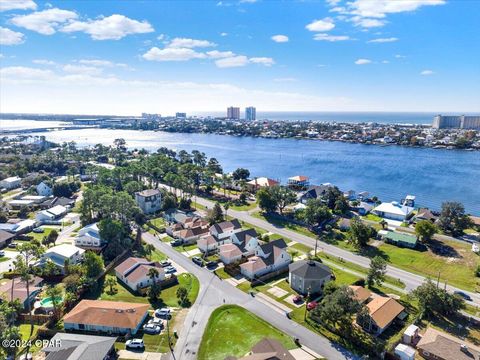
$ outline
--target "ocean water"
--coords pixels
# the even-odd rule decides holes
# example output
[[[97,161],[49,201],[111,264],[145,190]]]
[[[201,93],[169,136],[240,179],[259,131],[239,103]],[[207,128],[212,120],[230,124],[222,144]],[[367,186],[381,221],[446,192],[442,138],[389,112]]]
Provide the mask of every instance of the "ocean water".
[[[232,171],[239,167],[249,168],[252,176],[265,176],[279,180],[285,183],[290,176],[305,175],[309,177],[311,182],[317,184],[329,182],[337,185],[343,190],[367,191],[385,201],[401,200],[407,193],[417,196],[417,205],[427,206],[434,209],[439,209],[443,201],[461,201],[469,212],[480,216],[480,152],[470,151],[414,148],[397,146],[385,147],[370,145],[310,140],[284,139],[273,139],[227,136],[211,134],[191,134],[125,130],[93,129],[83,130],[62,130],[34,134],[43,135],[55,142],[74,141],[80,146],[92,146],[98,143],[109,145],[117,138],[124,138],[129,148],[144,148],[150,151],[154,151],[161,147],[190,151],[195,149],[205,152],[208,157],[216,157],[221,163],[226,171]]]

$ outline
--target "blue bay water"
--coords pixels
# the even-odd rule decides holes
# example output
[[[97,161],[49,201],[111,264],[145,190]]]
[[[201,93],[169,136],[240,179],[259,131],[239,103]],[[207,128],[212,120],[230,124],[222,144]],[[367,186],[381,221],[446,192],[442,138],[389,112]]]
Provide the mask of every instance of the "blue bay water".
[[[468,211],[474,214],[480,214],[480,153],[475,151],[427,149],[392,146],[386,147],[350,143],[289,139],[273,139],[227,136],[211,134],[188,134],[145,131],[96,129],[56,131],[36,134],[43,135],[54,142],[74,141],[81,146],[90,146],[100,143],[110,146],[116,138],[124,138],[129,148],[144,148],[153,152],[162,146],[174,149],[190,151],[196,149],[204,152],[210,157],[216,157],[224,167],[224,171],[231,171],[239,167],[249,168],[252,176],[265,176],[281,180],[284,184],[289,176],[306,175],[316,184],[328,182],[335,184],[343,190],[367,191],[385,201],[399,200],[409,193],[417,196],[417,204],[439,210],[442,202],[454,200],[462,202]]]

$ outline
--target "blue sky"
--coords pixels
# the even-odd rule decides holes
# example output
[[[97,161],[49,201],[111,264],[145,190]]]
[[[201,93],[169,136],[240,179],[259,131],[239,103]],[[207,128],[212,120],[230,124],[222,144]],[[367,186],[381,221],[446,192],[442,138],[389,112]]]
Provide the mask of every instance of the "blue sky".
[[[237,1],[70,1],[0,0],[0,78],[1,82],[0,107],[2,112],[26,112],[108,114],[137,114],[144,112],[170,114],[176,111],[219,111],[230,105],[244,106],[253,105],[260,111],[389,111],[472,112],[480,111],[480,31],[478,25],[479,1],[415,0]]]

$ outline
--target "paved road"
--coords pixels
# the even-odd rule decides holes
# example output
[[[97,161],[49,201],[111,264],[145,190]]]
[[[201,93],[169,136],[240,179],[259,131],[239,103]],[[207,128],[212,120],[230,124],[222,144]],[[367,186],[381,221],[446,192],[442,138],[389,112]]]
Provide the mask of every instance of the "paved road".
[[[268,231],[276,233],[284,237],[311,247],[315,247],[315,239],[284,228],[283,227],[274,225],[264,220],[254,217],[247,212],[229,209],[228,214],[233,217],[251,224],[257,227],[262,228]],[[370,259],[339,248],[321,241],[319,241],[319,248],[328,254],[343,258],[348,261],[362,266],[368,268],[370,264]],[[389,265],[387,268],[387,274],[404,282],[408,291],[415,289],[427,279],[423,276],[408,272]],[[473,305],[480,306],[480,294],[459,289],[447,284],[447,289],[452,292],[455,291],[462,291],[470,295],[473,301],[469,302]],[[197,196],[196,201],[200,204],[209,208],[213,207],[213,202]],[[442,288],[445,285],[441,283]]]
[[[358,358],[338,345],[294,322],[278,312],[273,310],[267,305],[236,288],[227,282],[220,279],[209,271],[194,264],[191,260],[177,252],[167,244],[162,242],[150,233],[143,233],[143,240],[153,245],[171,259],[189,272],[195,274],[200,282],[200,290],[197,300],[190,310],[185,320],[183,327],[179,332],[180,336],[176,344],[174,352],[171,358],[177,360],[195,360],[207,322],[213,310],[224,304],[234,304],[242,306],[284,332],[299,339],[301,343],[330,360],[339,359],[356,359]]]

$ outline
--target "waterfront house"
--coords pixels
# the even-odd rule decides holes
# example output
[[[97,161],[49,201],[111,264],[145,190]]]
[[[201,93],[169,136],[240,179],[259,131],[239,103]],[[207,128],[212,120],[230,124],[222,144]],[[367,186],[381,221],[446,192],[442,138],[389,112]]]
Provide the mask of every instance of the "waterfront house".
[[[368,214],[375,206],[375,204],[371,202],[363,201],[361,201],[358,206],[355,207],[355,211],[357,211],[360,216],[364,216]]]
[[[0,301],[4,300],[10,302],[18,299],[20,303],[24,309],[28,309],[28,304],[32,305],[36,297],[41,291],[43,282],[43,278],[37,276],[33,276],[29,282],[29,297],[27,294],[26,282],[19,277],[15,277],[12,279],[5,279],[1,280],[0,287]]]
[[[279,182],[275,180],[268,178],[264,177],[260,177],[249,181],[246,184],[250,191],[255,191],[261,188],[271,187],[279,185]]]
[[[291,256],[287,251],[287,245],[283,239],[278,239],[262,245],[258,246],[255,251],[255,255],[249,258],[247,262],[240,265],[241,273],[247,278],[251,280],[255,278],[266,274],[272,272],[284,269],[287,269],[292,260]]]
[[[51,186],[44,181],[43,181],[36,186],[36,191],[38,195],[47,197],[52,195],[53,194],[53,190],[52,186]]]
[[[290,187],[295,190],[299,190],[306,189],[309,185],[309,178],[306,176],[300,175],[288,178],[288,187]]]
[[[45,354],[44,360],[80,360],[84,359],[93,360],[108,360],[116,358],[116,351],[114,345],[116,341],[116,337],[97,336],[80,334],[65,333],[57,332],[54,337],[50,340],[42,350]]]
[[[241,231],[241,226],[240,222],[236,219],[234,219],[230,221],[225,221],[212,225],[209,230],[211,235],[214,236],[220,240],[229,237],[234,233],[240,231]]]
[[[358,193],[358,199],[361,201],[365,201],[369,199],[370,195],[370,193],[366,191],[362,191]]]
[[[164,268],[160,266],[158,262],[154,262],[143,258],[129,257],[121,263],[115,268],[115,276],[133,291],[152,285],[153,281],[148,274],[150,269],[156,269],[159,273],[155,280],[157,282],[163,281],[165,278]]]
[[[427,208],[419,208],[415,216],[414,217],[414,222],[417,222],[422,220],[426,220],[431,222],[434,223],[437,221],[438,217],[438,215],[437,215]]]
[[[332,279],[332,272],[329,267],[317,261],[309,260],[299,260],[289,264],[289,283],[291,288],[299,293],[304,295],[311,294],[318,294],[322,293],[325,284]]]
[[[137,204],[140,208],[145,214],[151,214],[160,211],[162,206],[161,199],[161,192],[156,189],[150,189],[142,191],[135,193],[135,199]]]
[[[331,184],[323,184],[321,185],[314,185],[309,187],[300,197],[299,201],[303,204],[307,204],[308,201],[312,199],[318,199],[322,200],[324,198],[328,191],[332,186]]]
[[[357,316],[357,323],[365,330],[377,336],[384,332],[396,319],[404,319],[406,316],[405,308],[395,300],[393,298],[380,296],[375,296],[366,306],[369,314],[363,317]]]
[[[348,190],[343,193],[343,195],[346,199],[351,201],[356,200],[356,192],[353,190]]]
[[[83,259],[85,250],[75,246],[67,244],[62,244],[53,247],[46,250],[39,262],[40,266],[44,264],[48,261],[52,262],[61,269],[62,273],[65,271],[65,263],[68,262],[68,264],[73,265],[79,264]]]
[[[83,331],[96,332],[110,334],[135,335],[141,327],[148,314],[149,304],[145,304],[129,302],[123,302],[100,300],[81,300],[63,319],[65,331]]]
[[[81,247],[95,248],[99,248],[104,244],[100,236],[99,228],[98,227],[98,223],[94,223],[86,226],[79,230],[77,237],[75,239],[75,245]]]
[[[423,335],[417,345],[419,355],[428,360],[476,360],[480,358],[480,347],[442,331],[429,327]]]
[[[409,234],[390,231],[385,230],[381,230],[378,232],[378,236],[387,243],[389,243],[401,247],[415,248],[417,244],[417,237]]]
[[[404,221],[408,219],[414,211],[413,207],[406,206],[394,201],[389,203],[382,203],[373,209],[372,212],[381,217],[392,220],[399,221]]]
[[[68,209],[66,207],[59,205],[58,205],[51,208],[37,212],[36,216],[35,217],[38,223],[49,223],[58,222],[59,217],[60,218],[67,213]]]
[[[21,178],[17,176],[12,176],[14,177],[9,177],[4,179],[0,181],[0,189],[6,189],[7,191],[10,190],[20,187],[21,183]]]

